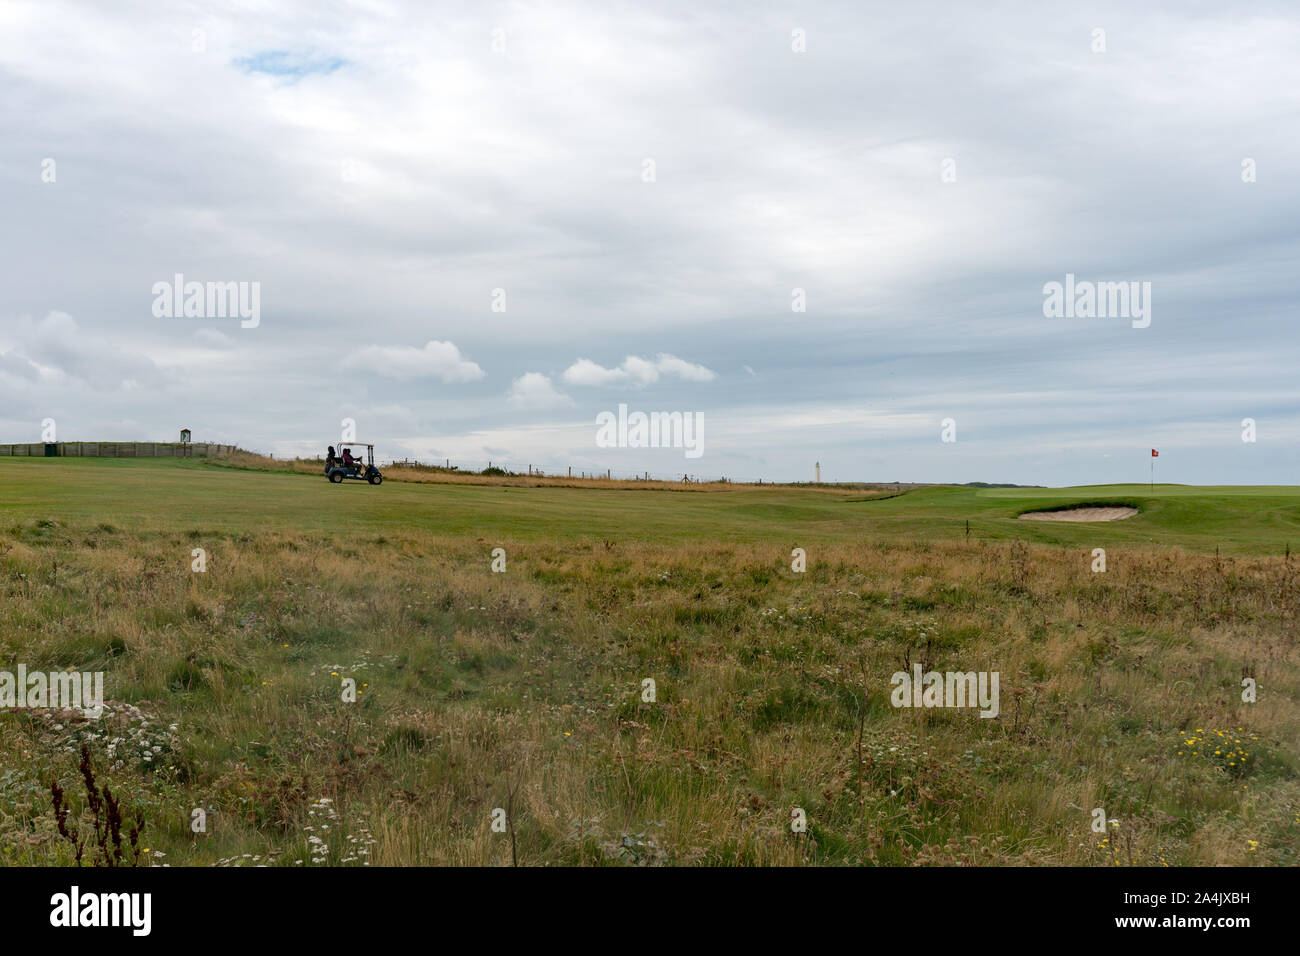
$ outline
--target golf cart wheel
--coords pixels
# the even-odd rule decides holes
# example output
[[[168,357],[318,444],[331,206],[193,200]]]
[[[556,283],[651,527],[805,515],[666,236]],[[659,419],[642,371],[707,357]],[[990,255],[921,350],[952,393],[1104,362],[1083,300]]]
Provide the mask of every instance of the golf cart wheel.
[[[341,483],[344,477],[341,471],[334,471],[329,475],[331,483]]]
[[[381,484],[383,479],[381,474],[374,474],[369,477],[369,482],[373,485],[377,486]]]

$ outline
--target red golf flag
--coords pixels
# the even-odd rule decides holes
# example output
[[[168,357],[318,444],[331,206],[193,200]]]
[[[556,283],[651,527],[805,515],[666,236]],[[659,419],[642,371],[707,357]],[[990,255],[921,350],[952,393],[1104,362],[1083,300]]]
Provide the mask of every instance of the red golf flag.
[[[1158,457],[1158,451],[1152,448],[1151,453],[1151,457],[1156,458],[1154,457]]]

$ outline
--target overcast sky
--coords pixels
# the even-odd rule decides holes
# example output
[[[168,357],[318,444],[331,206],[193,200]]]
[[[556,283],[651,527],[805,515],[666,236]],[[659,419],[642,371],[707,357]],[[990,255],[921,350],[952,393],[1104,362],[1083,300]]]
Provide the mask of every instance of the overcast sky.
[[[1293,3],[426,3],[73,3],[2,0],[0,11],[0,441],[40,441],[42,419],[55,419],[59,440],[174,440],[179,430],[279,455],[321,453],[348,417],[382,457],[658,474],[809,480],[818,460],[825,480],[982,481],[1067,484],[1146,480],[1153,446],[1159,480],[1193,483],[1300,482],[1300,13]],[[595,416],[623,404],[634,410],[702,413],[704,451],[597,447]],[[1044,317],[1045,283],[1076,280],[1151,283],[1149,327],[1122,317]],[[259,282],[260,319],[156,316],[155,282]],[[1242,442],[1243,418],[1255,419],[1257,441]],[[956,442],[941,441],[945,418],[955,421]]]

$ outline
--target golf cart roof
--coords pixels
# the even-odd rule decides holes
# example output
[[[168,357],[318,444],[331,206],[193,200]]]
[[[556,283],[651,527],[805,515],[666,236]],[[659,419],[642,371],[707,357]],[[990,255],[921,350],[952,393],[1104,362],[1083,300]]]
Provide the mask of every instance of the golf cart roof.
[[[371,443],[358,442],[352,441],[354,442],[341,442],[338,447],[340,448],[361,447],[365,447],[373,449],[374,445]]]

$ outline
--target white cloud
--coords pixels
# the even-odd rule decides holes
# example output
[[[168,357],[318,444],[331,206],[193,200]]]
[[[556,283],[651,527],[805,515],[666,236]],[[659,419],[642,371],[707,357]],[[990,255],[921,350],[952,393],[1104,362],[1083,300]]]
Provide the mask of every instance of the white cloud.
[[[625,373],[620,369],[607,369],[583,357],[572,365],[563,373],[563,379],[567,384],[585,386],[597,386],[613,384],[622,381],[625,377]]]
[[[575,403],[570,397],[558,391],[547,375],[537,372],[529,372],[514,380],[507,397],[510,403],[524,408],[545,409],[571,406]]]
[[[9,373],[31,378],[34,374],[43,380],[66,383],[70,380],[77,380],[100,390],[119,389],[127,382],[150,386],[161,384],[160,368],[150,357],[131,347],[120,345],[110,337],[82,328],[72,316],[60,311],[51,311],[45,317],[34,321],[25,315],[11,327],[10,332],[18,342],[11,348],[0,347],[4,367]]]
[[[582,386],[599,386],[627,383],[639,387],[654,383],[661,377],[675,377],[686,381],[705,382],[715,378],[716,374],[705,366],[688,362],[667,353],[659,353],[653,361],[635,356],[628,356],[621,365],[615,368],[606,368],[588,359],[580,358],[563,373],[563,379],[567,384]]]
[[[671,355],[661,353],[658,357],[656,365],[659,372],[669,376],[674,376],[687,381],[703,382],[710,381],[716,377],[715,373],[706,367],[695,363],[690,363]]]
[[[421,378],[437,378],[446,383],[464,383],[482,378],[486,374],[478,364],[462,356],[458,347],[451,341],[430,341],[422,349],[406,346],[370,346],[358,352],[357,363],[381,376],[402,380]]]
[[[0,350],[0,374],[7,374],[21,379],[34,380],[40,376],[40,367],[15,349]]]

